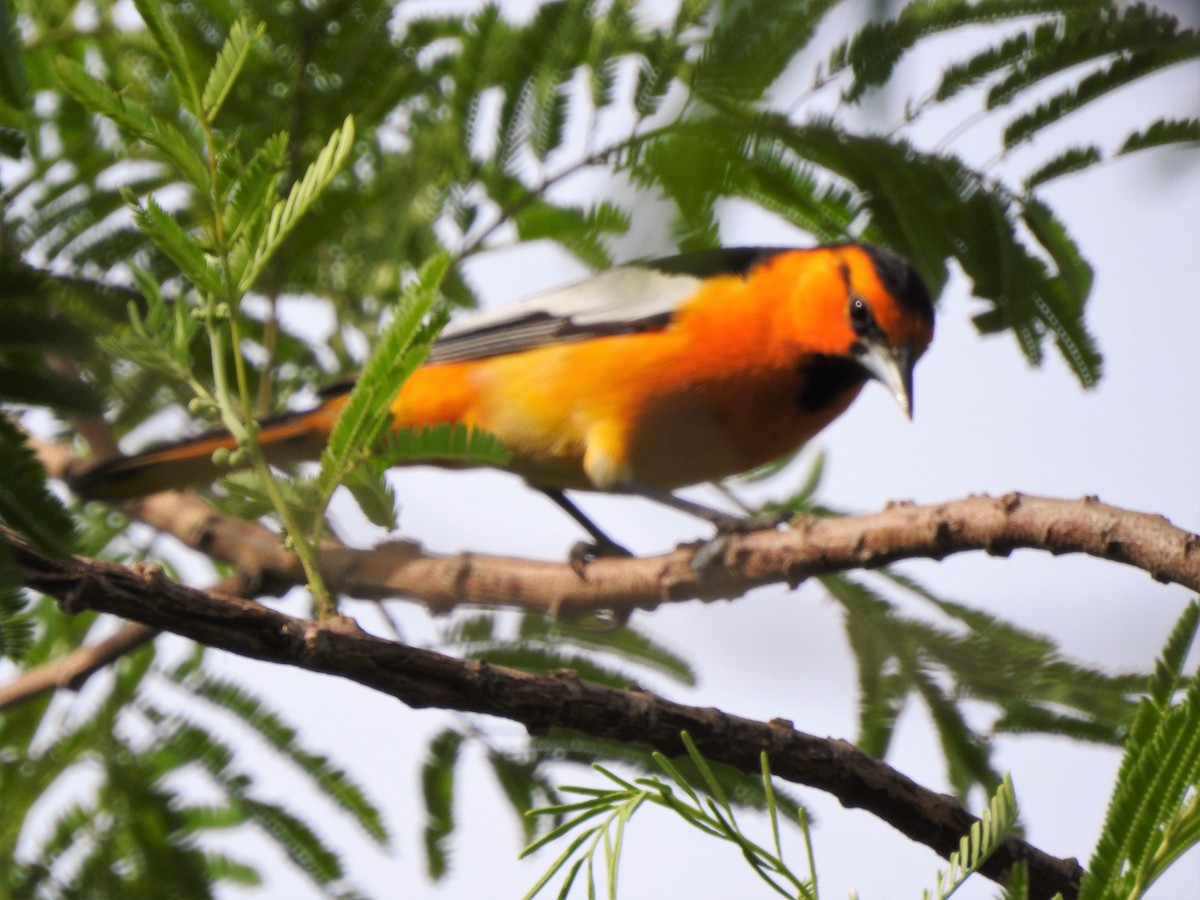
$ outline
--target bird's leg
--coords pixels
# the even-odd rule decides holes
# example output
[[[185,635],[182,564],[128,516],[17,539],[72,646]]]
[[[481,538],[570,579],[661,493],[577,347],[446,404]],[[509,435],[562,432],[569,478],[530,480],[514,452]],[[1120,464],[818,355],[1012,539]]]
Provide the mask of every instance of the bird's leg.
[[[712,524],[716,529],[718,536],[733,534],[742,534],[775,529],[790,517],[788,514],[764,515],[740,515],[727,513],[677,496],[672,492],[639,486],[626,488],[623,492],[649,499],[669,507],[699,518]]]
[[[639,486],[625,489],[625,493],[641,496],[707,521],[716,528],[716,535],[701,544],[693,555],[690,565],[695,572],[701,573],[720,559],[726,545],[728,536],[734,534],[745,534],[776,529],[791,517],[786,513],[771,515],[739,515],[726,513],[695,502],[681,498],[667,491]]]
[[[632,553],[614,541],[602,531],[559,489],[537,488],[546,496],[576,521],[592,538],[592,542],[577,542],[570,551],[568,561],[572,568],[582,577],[587,562],[602,557],[631,557]]]

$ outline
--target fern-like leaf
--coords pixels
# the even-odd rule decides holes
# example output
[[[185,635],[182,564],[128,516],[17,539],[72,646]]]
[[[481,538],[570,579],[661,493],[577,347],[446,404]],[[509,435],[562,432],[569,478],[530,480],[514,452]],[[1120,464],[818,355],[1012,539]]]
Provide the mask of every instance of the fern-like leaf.
[[[241,169],[229,193],[223,224],[229,242],[244,254],[257,246],[268,218],[267,211],[274,206],[276,198],[276,184],[285,162],[287,149],[287,134],[277,133],[267,140]],[[247,257],[233,262],[234,271],[242,270],[249,261]]]
[[[450,264],[446,255],[438,255],[428,261],[402,297],[391,322],[377,341],[375,349],[366,363],[331,432],[326,450],[322,455],[319,483],[322,497],[328,497],[347,474],[365,459],[369,450],[377,444],[388,425],[390,404],[409,374],[422,362],[444,319],[441,315],[422,329],[422,324],[437,300],[439,286]]]
[[[327,846],[307,824],[280,805],[247,798],[243,801],[256,824],[263,828],[285,852],[291,862],[317,885],[329,885],[343,877],[344,871],[337,854]]]
[[[445,844],[455,828],[453,807],[456,766],[463,737],[458,731],[444,730],[431,741],[425,763],[422,768],[422,794],[425,805],[426,824],[423,831],[427,874],[435,881],[440,880],[449,870],[449,855]]]
[[[522,618],[519,633],[520,639],[531,641],[540,640],[556,645],[568,644],[588,650],[612,654],[629,663],[644,666],[665,675],[682,684],[695,685],[696,673],[686,659],[629,625],[615,630],[605,632],[536,614],[528,614]]]
[[[830,67],[833,73],[850,66],[855,78],[844,93],[848,100],[858,100],[869,88],[883,84],[890,78],[903,55],[925,37],[970,25],[986,24],[1033,15],[1058,13],[1078,6],[1078,0],[916,0],[904,6],[894,20],[868,23],[846,43],[836,48],[831,56]],[[966,71],[971,74],[956,73],[951,84],[956,85],[976,78],[998,65],[1016,56],[1016,48],[1010,47],[1005,53],[968,63]]]
[[[147,197],[142,205],[133,209],[135,220],[139,227],[179,269],[182,274],[203,293],[222,298],[225,293],[220,273],[205,256],[196,243],[184,230],[175,217],[161,208],[152,197]]]
[[[159,0],[133,0],[135,7],[150,33],[153,37],[163,58],[176,81],[186,108],[197,118],[201,117],[203,108],[198,88],[179,35],[169,21]]]
[[[228,711],[256,732],[283,757],[290,760],[328,798],[339,806],[378,844],[387,843],[388,834],[379,811],[347,773],[336,766],[326,756],[311,753],[303,747],[295,730],[287,724],[260,699],[236,683],[185,668],[174,673],[174,678],[195,695]]]
[[[1006,126],[1003,139],[1005,148],[1010,148],[1028,139],[1042,129],[1059,121],[1067,115],[1100,98],[1139,79],[1168,67],[1200,58],[1200,34],[1191,39],[1180,38],[1161,47],[1136,51],[1115,61],[1105,68],[1087,76],[1071,87],[1056,94],[1039,104],[1030,112],[1020,115]]]
[[[205,84],[201,98],[201,107],[205,120],[210,123],[214,121],[255,45],[265,33],[265,25],[260,24],[251,31],[248,24],[242,19],[233,24]]]
[[[1079,172],[1101,161],[1103,157],[1099,148],[1093,144],[1086,147],[1074,147],[1064,151],[1042,165],[1025,179],[1025,188],[1028,190],[1062,176]]]
[[[1171,705],[1171,699],[1180,683],[1182,664],[1200,626],[1200,603],[1193,601],[1185,610],[1172,633],[1159,662],[1149,696],[1142,701],[1119,772],[1102,831],[1079,893],[1081,900],[1098,900],[1122,896],[1140,896],[1164,870],[1164,863],[1175,858],[1200,836],[1200,828],[1193,827],[1195,794],[1200,785],[1200,679],[1192,679],[1181,703]],[[1191,843],[1180,845],[1167,840],[1178,836]]]
[[[796,54],[808,45],[815,31],[837,0],[810,0],[801,4],[790,0],[761,0],[752,4],[722,4],[717,7],[717,21],[700,60],[696,63],[690,86],[698,96],[708,99],[715,97],[731,98],[744,102],[758,101],[767,89],[779,78]]]
[[[182,177],[202,192],[210,180],[206,163],[190,140],[172,123],[161,117],[154,117],[145,109],[111,90],[87,73],[82,66],[70,59],[58,58],[54,60],[54,69],[64,89],[88,110],[111,119],[123,132],[160,150],[171,162]]]
[[[418,428],[408,428],[388,432],[377,445],[372,454],[372,462],[384,468],[413,463],[456,462],[474,466],[502,466],[510,460],[511,454],[495,436],[481,429],[468,427],[460,423],[440,423]]]
[[[35,621],[26,611],[27,601],[23,591],[24,581],[6,539],[0,535],[0,658],[20,662],[33,644]]]
[[[65,557],[72,552],[76,534],[74,522],[59,499],[49,491],[45,472],[27,444],[24,434],[4,415],[0,415],[0,470],[6,474],[0,480],[0,522],[11,528],[40,550],[54,556]]]
[[[271,212],[265,231],[259,239],[243,271],[238,274],[238,293],[244,293],[252,287],[263,269],[291,231],[333,179],[350,153],[354,139],[354,126],[352,117],[347,117],[340,128],[334,131],[328,142],[308,168],[300,181],[294,184],[287,198],[276,203]]]
[[[924,900],[944,900],[956,892],[971,875],[978,871],[984,862],[997,850],[1017,822],[1017,809],[1015,796],[1010,776],[1005,775],[1003,780],[996,789],[979,820],[973,824],[968,835],[961,839],[959,849],[950,855],[948,872],[937,872],[935,891],[923,891]]]
[[[1200,117],[1190,119],[1165,119],[1154,122],[1144,130],[1131,134],[1122,145],[1118,153],[1122,155],[1145,149],[1177,143],[1193,143],[1200,142]]]

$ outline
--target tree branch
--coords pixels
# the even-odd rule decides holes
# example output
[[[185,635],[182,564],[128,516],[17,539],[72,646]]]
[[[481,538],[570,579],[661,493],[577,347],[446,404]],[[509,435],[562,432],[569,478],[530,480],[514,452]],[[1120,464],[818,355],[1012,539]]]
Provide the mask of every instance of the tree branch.
[[[322,546],[322,569],[331,590],[362,599],[412,599],[424,602],[435,613],[467,603],[535,610],[569,616],[608,609],[620,614],[682,600],[734,599],[770,583],[796,586],[809,577],[857,568],[875,568],[908,558],[942,559],[955,553],[979,551],[1002,557],[1017,549],[1039,549],[1054,554],[1081,553],[1138,567],[1162,583],[1176,583],[1200,592],[1200,538],[1158,516],[1113,507],[1094,498],[1063,500],[1011,493],[998,497],[976,496],[934,505],[893,503],[879,513],[839,518],[799,517],[787,529],[724,537],[717,552],[700,543],[655,557],[598,559],[588,565],[583,578],[569,565],[471,553],[448,556],[427,553],[414,541],[389,541],[364,551],[329,542]],[[263,593],[278,594],[305,582],[298,559],[284,549],[278,535],[262,526],[218,513],[193,492],[167,492],[125,504],[125,511],[196,549],[233,566]],[[73,465],[69,450],[35,441],[35,449],[52,474],[60,475]],[[705,547],[706,564],[696,567],[698,548]]]
[[[52,560],[10,536],[27,585],[57,598],[66,611],[94,608],[245,656],[342,677],[394,696],[413,708],[435,707],[498,716],[522,723],[533,733],[564,727],[607,739],[645,744],[673,755],[681,754],[680,731],[688,731],[706,757],[755,773],[760,751],[767,750],[773,772],[780,777],[832,793],[847,807],[864,809],[947,858],[975,820],[955,799],[929,790],[844,741],[817,738],[798,731],[782,720],[762,723],[708,709],[685,706],[637,689],[617,690],[583,682],[571,671],[540,677],[504,667],[466,661],[380,639],[362,632],[352,620],[338,617],[321,623],[292,617],[236,597],[201,591],[169,581],[157,567],[144,565],[130,569],[109,563],[79,559]],[[1011,835],[981,871],[990,878],[1001,879],[1018,860],[1028,863],[1032,897],[1076,896],[1083,872],[1076,861],[1054,858]]]
[[[110,637],[92,644],[85,645],[48,662],[25,670],[11,681],[0,686],[0,711],[60,688],[79,689],[91,675],[156,637],[159,631],[136,622],[126,624]]]

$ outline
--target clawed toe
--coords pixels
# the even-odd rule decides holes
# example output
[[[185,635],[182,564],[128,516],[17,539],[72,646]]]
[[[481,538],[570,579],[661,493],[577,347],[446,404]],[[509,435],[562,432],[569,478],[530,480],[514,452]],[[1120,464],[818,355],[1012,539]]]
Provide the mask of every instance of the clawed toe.
[[[588,563],[601,558],[626,558],[634,556],[628,549],[610,540],[592,542],[580,541],[574,544],[568,555],[568,562],[570,566],[581,578],[585,577],[585,571]]]

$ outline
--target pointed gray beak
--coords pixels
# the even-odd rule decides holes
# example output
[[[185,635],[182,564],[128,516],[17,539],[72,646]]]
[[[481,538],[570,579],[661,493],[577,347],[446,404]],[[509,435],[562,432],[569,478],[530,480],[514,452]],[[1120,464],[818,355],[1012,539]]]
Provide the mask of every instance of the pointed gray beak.
[[[859,363],[870,373],[871,377],[879,381],[889,389],[907,417],[912,418],[913,412],[913,368],[915,364],[912,348],[908,345],[892,349],[885,342],[867,340],[860,343],[856,357]]]

